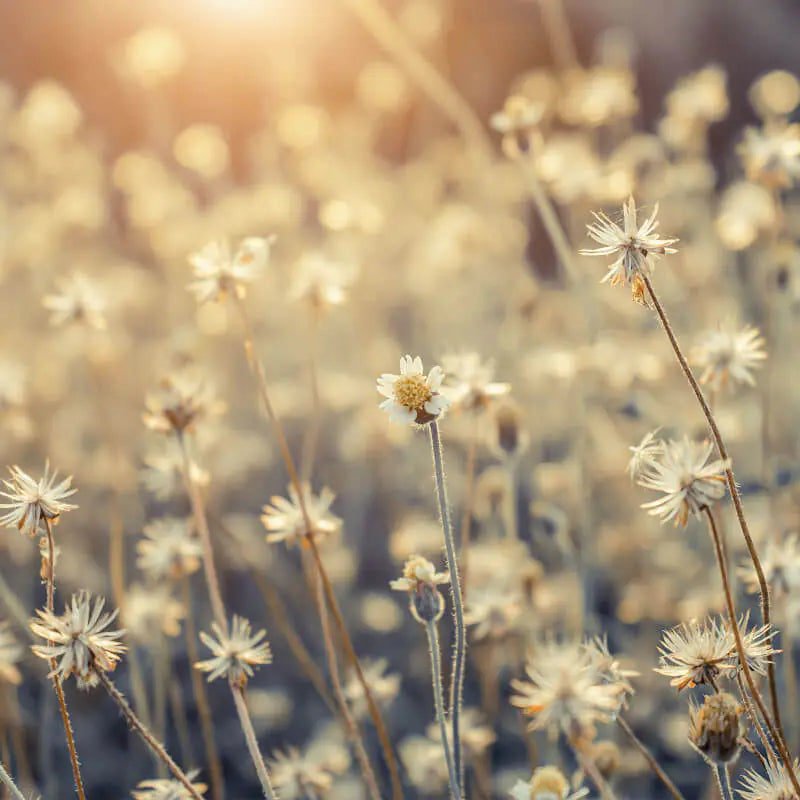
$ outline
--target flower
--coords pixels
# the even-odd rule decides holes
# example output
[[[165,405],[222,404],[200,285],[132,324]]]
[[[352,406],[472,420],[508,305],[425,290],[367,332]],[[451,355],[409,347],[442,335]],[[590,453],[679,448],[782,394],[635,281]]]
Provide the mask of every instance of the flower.
[[[464,619],[466,626],[474,626],[472,635],[476,641],[488,638],[500,639],[513,631],[522,612],[522,606],[519,588],[499,581],[494,581],[482,586],[472,586],[466,605]]]
[[[349,266],[334,260],[320,252],[312,252],[304,255],[295,266],[289,293],[290,298],[296,300],[306,299],[316,309],[320,310],[341,304],[345,301],[348,285],[352,282],[355,270]]]
[[[313,743],[307,752],[301,752],[298,748],[290,747],[283,751],[275,752],[270,760],[270,769],[273,782],[276,788],[280,789],[283,800],[303,800],[310,796],[323,796],[331,788],[334,774],[346,771],[348,758],[342,759],[337,751],[332,758],[326,756],[325,749],[319,746],[315,749]]]
[[[740,800],[793,800],[796,796],[790,777],[785,766],[781,763],[776,764],[768,763],[766,767],[766,777],[753,770],[748,770],[742,777],[738,793]],[[798,779],[800,779],[800,764],[795,760],[793,770]]]
[[[197,302],[201,304],[222,299],[232,292],[239,298],[246,296],[246,284],[253,282],[268,260],[273,238],[249,237],[241,241],[235,253],[231,256],[229,244],[224,241],[214,241],[189,256],[189,262],[193,268],[195,279],[186,287],[195,294]]]
[[[378,379],[377,389],[386,399],[381,402],[380,407],[390,415],[390,420],[409,425],[414,424],[423,425],[436,420],[449,405],[449,400],[439,392],[444,376],[442,368],[437,365],[432,368],[426,378],[424,374],[421,357],[412,358],[409,354],[400,359],[400,375],[385,373]]]
[[[0,680],[13,685],[17,685],[21,682],[22,676],[16,664],[21,658],[23,653],[23,648],[17,641],[10,629],[9,623],[5,621],[0,624]]]
[[[602,212],[592,212],[597,222],[587,225],[588,235],[602,246],[598,248],[580,250],[581,255],[610,256],[617,256],[601,282],[609,282],[613,285],[620,283],[631,286],[633,298],[646,304],[644,292],[646,288],[642,277],[650,275],[651,267],[647,258],[677,252],[670,246],[679,240],[672,238],[660,238],[655,232],[658,226],[656,219],[659,205],[654,206],[653,214],[637,227],[635,204],[632,195],[623,206],[623,226],[621,227]]]
[[[787,594],[800,588],[800,536],[796,533],[790,533],[778,541],[769,539],[760,555],[761,563],[765,578],[771,592],[779,590]],[[739,567],[737,571],[739,575],[745,583],[748,592],[755,593],[760,591],[759,583],[756,571],[749,557],[745,564]]]
[[[184,575],[190,575],[199,568],[202,556],[202,548],[198,539],[193,536],[190,522],[186,519],[168,516],[154,520],[144,526],[142,539],[137,542],[137,566],[156,581],[167,577],[177,579]]]
[[[341,520],[328,510],[336,495],[325,486],[317,497],[311,492],[309,484],[303,484],[303,501],[312,527],[309,531],[295,488],[291,483],[287,488],[289,499],[276,495],[271,498],[272,505],[264,505],[261,520],[268,533],[266,538],[269,543],[286,541],[288,545],[297,545],[309,532],[315,536],[326,535],[337,531],[341,526]]]
[[[747,630],[749,619],[749,610],[740,617],[738,624],[741,634],[742,644],[746,660],[750,671],[762,676],[766,676],[773,656],[780,651],[774,649],[771,642],[773,634],[769,625],[764,625]],[[735,670],[740,669],[740,662],[737,651],[733,649],[732,655]]]
[[[480,757],[496,740],[496,736],[491,726],[487,725],[483,715],[477,708],[464,707],[460,717],[459,733],[466,759],[470,760]],[[428,725],[426,729],[426,736],[441,746],[441,727],[436,721]],[[447,726],[448,734],[448,740],[452,742],[452,720],[448,720]]]
[[[385,706],[392,702],[399,693],[402,678],[396,673],[385,674],[389,664],[386,659],[381,658],[376,660],[364,659],[361,665],[364,679],[369,688],[373,698],[378,705]],[[351,670],[348,681],[344,689],[344,694],[351,703],[354,717],[358,719],[366,718],[368,711],[368,707],[363,687],[355,671]]]
[[[525,668],[529,681],[513,680],[512,685],[517,694],[511,697],[511,704],[522,709],[524,714],[534,717],[529,725],[530,729],[547,729],[552,736],[560,731],[571,737],[592,738],[595,722],[607,722],[618,709],[624,688],[620,683],[606,683],[596,668],[593,658],[581,644],[576,642],[561,644],[550,642],[541,646],[529,657]]]
[[[512,800],[578,800],[587,796],[590,792],[585,787],[570,794],[570,784],[558,767],[548,765],[536,769],[529,781],[517,781],[509,794]]]
[[[269,645],[265,640],[266,632],[262,630],[253,635],[249,621],[234,614],[230,634],[222,630],[216,622],[211,625],[216,639],[204,632],[200,633],[201,641],[213,652],[213,658],[195,664],[194,668],[209,673],[207,680],[210,682],[224,675],[232,685],[244,687],[249,677],[253,677],[254,673],[253,667],[271,663],[272,657]]]
[[[23,533],[32,536],[40,531],[40,526],[43,519],[49,520],[55,523],[63,511],[77,509],[76,505],[65,503],[64,499],[74,494],[77,490],[71,487],[72,475],[57,484],[57,472],[49,473],[49,462],[46,462],[43,476],[37,481],[17,466],[10,467],[11,481],[2,481],[8,490],[0,494],[12,502],[0,504],[0,508],[9,509],[0,519],[0,525],[7,527],[15,527]]]
[[[707,463],[714,447],[711,442],[694,443],[685,437],[681,440],[671,440],[664,442],[657,461],[652,462],[647,472],[638,481],[639,485],[663,493],[663,497],[641,505],[650,515],[660,517],[663,523],[674,518],[674,524],[685,527],[690,513],[697,515],[725,494],[726,471],[730,466],[730,460],[717,460]]]
[[[410,598],[410,606],[412,614],[422,624],[439,621],[444,610],[444,600],[436,588],[437,585],[449,582],[449,573],[437,573],[433,564],[422,556],[412,555],[405,563],[402,577],[391,581],[389,586],[395,591],[408,591]]]
[[[107,301],[96,285],[82,273],[76,272],[70,276],[57,281],[59,293],[49,294],[43,298],[42,305],[51,312],[50,324],[57,327],[67,324],[83,324],[97,330],[104,330],[106,326],[105,310]]]
[[[50,675],[57,675],[62,682],[74,673],[80,688],[90,688],[97,683],[96,669],[113,672],[126,648],[120,640],[125,630],[107,630],[117,616],[118,610],[108,613],[103,613],[105,602],[104,598],[93,598],[89,591],[84,590],[73,596],[61,617],[46,609],[37,609],[38,619],[32,619],[29,624],[31,631],[39,637],[47,641],[47,645],[35,645],[31,648],[35,654],[44,659],[57,662]]]
[[[213,388],[200,376],[187,372],[176,372],[163,378],[157,391],[146,395],[143,420],[147,428],[163,434],[178,433],[193,430],[200,419],[220,414],[225,410],[224,402],[217,400]]]
[[[726,764],[736,759],[740,753],[742,740],[746,733],[747,727],[743,718],[743,708],[735,697],[726,692],[722,692],[705,696],[703,706],[699,707],[692,702],[689,709],[690,720],[689,741],[704,758],[714,764]]]
[[[189,800],[192,796],[187,789],[180,781],[173,779],[153,779],[140,782],[132,793],[133,800]],[[196,769],[187,773],[187,777],[197,793],[202,795],[207,789],[206,784],[193,782],[199,773]]]
[[[701,684],[714,684],[721,672],[734,669],[734,665],[731,660],[735,655],[735,643],[731,632],[728,627],[709,619],[699,622],[694,620],[677,626],[664,632],[659,646],[660,660],[660,667],[654,670],[658,673],[671,678],[670,685],[676,687],[680,691]]]
[[[663,447],[663,442],[656,437],[660,429],[658,428],[645,434],[638,445],[628,447],[632,454],[627,466],[627,470],[632,480],[639,479],[646,472],[653,467],[662,451]]]
[[[490,119],[490,127],[502,135],[502,148],[504,153],[512,158],[528,151],[530,147],[530,138],[541,121],[544,115],[545,108],[543,104],[534,102],[528,98],[521,95],[512,95],[506,99],[502,110],[493,114]]]
[[[446,377],[442,391],[454,406],[469,410],[477,410],[485,407],[495,398],[507,395],[512,387],[509,383],[497,383],[492,381],[494,366],[491,361],[483,362],[478,354],[474,352],[455,353],[442,356],[442,364]]]
[[[596,636],[584,642],[584,648],[592,660],[595,668],[598,673],[606,682],[616,684],[622,687],[621,699],[624,703],[624,695],[632,695],[634,690],[628,679],[639,676],[639,671],[623,668],[618,660],[611,655],[606,636]]]
[[[739,329],[729,325],[707,333],[702,341],[693,351],[692,360],[701,370],[700,382],[709,384],[713,390],[718,391],[727,385],[728,381],[755,386],[755,380],[751,372],[768,356],[763,348],[765,343],[758,329],[749,325]]]
[[[745,129],[743,139],[739,147],[739,152],[748,179],[758,182],[771,189],[789,188],[794,185],[800,176],[800,124],[790,124],[782,120],[765,123],[761,129],[750,127]]]

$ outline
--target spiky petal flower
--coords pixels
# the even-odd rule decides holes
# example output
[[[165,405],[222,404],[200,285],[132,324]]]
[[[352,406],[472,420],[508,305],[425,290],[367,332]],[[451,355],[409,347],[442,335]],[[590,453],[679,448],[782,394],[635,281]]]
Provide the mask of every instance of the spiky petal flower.
[[[243,687],[254,674],[253,667],[271,663],[272,657],[270,647],[265,638],[267,633],[263,630],[253,634],[249,621],[241,617],[233,615],[230,634],[222,630],[217,623],[212,623],[213,637],[203,632],[199,633],[201,640],[212,652],[213,658],[194,664],[194,668],[208,673],[208,682],[224,676],[234,685]]]
[[[180,781],[173,779],[153,779],[140,782],[132,793],[133,800],[189,800],[192,796],[187,789]],[[195,791],[201,795],[207,790],[206,784],[193,781],[198,775],[197,769],[187,773],[188,778]]]
[[[106,299],[95,284],[82,273],[77,272],[58,281],[58,292],[46,295],[42,302],[43,306],[51,312],[50,324],[57,327],[69,324],[83,325],[98,330],[104,330],[106,326]]]
[[[707,333],[703,339],[694,350],[692,356],[693,363],[701,369],[700,382],[708,384],[715,391],[726,387],[727,383],[755,386],[755,380],[752,373],[768,355],[764,349],[765,341],[757,328],[748,325],[740,329],[727,325]]]
[[[386,398],[379,406],[390,415],[390,419],[407,425],[417,424],[424,425],[437,419],[448,406],[450,401],[443,395],[439,393],[444,376],[442,368],[437,365],[425,376],[421,357],[412,358],[409,354],[400,359],[400,374],[383,373],[377,381],[377,391]]]
[[[677,687],[678,691],[701,684],[714,684],[721,672],[735,669],[735,643],[730,628],[713,620],[708,619],[701,622],[693,620],[663,632],[659,649],[661,666],[654,671],[670,678],[670,685]]]
[[[83,590],[78,595],[73,595],[62,616],[58,616],[46,609],[37,609],[38,619],[33,619],[29,622],[32,633],[46,641],[47,645],[35,645],[31,648],[35,654],[44,659],[58,661],[54,672],[62,681],[75,674],[79,688],[90,688],[97,683],[96,668],[107,672],[114,670],[126,648],[120,640],[125,630],[108,630],[118,615],[118,610],[104,614],[105,599],[95,598],[87,591]]]
[[[671,440],[664,442],[659,459],[651,464],[648,472],[639,479],[639,485],[663,493],[662,497],[641,505],[652,515],[660,517],[663,523],[673,519],[675,525],[686,526],[689,514],[699,515],[703,509],[708,508],[725,494],[726,471],[730,466],[730,460],[717,460],[707,463],[714,447],[711,442],[694,443],[685,437],[681,440]]]
[[[476,351],[443,355],[442,366],[446,376],[446,380],[442,390],[454,407],[462,408],[466,410],[479,410],[485,408],[493,399],[507,395],[511,389],[510,383],[493,382],[494,364],[490,361],[483,361]]]
[[[653,213],[642,224],[638,226],[636,207],[632,195],[623,206],[623,225],[619,225],[602,212],[593,212],[596,222],[587,225],[589,236],[601,245],[597,248],[581,249],[580,254],[585,255],[616,257],[601,282],[609,282],[613,285],[621,283],[632,287],[633,298],[646,304],[644,282],[642,276],[648,276],[651,271],[650,258],[676,252],[671,246],[679,240],[672,238],[661,238],[656,234],[658,205],[654,207]]]
[[[282,800],[304,800],[308,797],[325,797],[332,786],[334,775],[346,771],[349,759],[339,751],[338,747],[326,747],[321,743],[316,746],[314,742],[304,753],[292,746],[286,750],[275,752],[270,760],[270,770],[273,782],[280,793]]]
[[[9,509],[0,519],[0,525],[7,527],[15,527],[21,532],[32,536],[40,531],[42,520],[47,519],[55,523],[63,511],[74,510],[77,506],[63,502],[78,490],[71,488],[72,475],[57,484],[57,472],[49,473],[49,462],[46,462],[43,476],[37,481],[17,466],[10,467],[11,480],[3,482],[8,491],[0,491],[0,496],[7,498],[11,502],[0,504],[0,508]]]
[[[627,471],[633,481],[643,476],[656,462],[663,448],[663,442],[656,438],[659,431],[658,428],[645,434],[638,445],[628,447],[632,454],[628,462]]]
[[[305,517],[294,486],[291,483],[288,487],[288,499],[277,495],[271,498],[271,505],[264,505],[261,520],[268,532],[266,539],[271,543],[284,541],[289,545],[295,545],[302,541],[308,532]],[[311,532],[315,537],[335,533],[341,526],[341,520],[330,511],[330,507],[336,496],[328,487],[324,487],[318,496],[312,493],[308,484],[303,484],[303,499],[311,526]]]
[[[246,284],[253,282],[265,265],[268,259],[273,238],[248,237],[241,242],[235,253],[231,255],[229,244],[225,241],[214,241],[189,256],[189,261],[194,271],[195,280],[190,283],[187,288],[194,293],[199,304],[222,299],[232,292],[242,299],[246,293]]]
[[[149,429],[164,434],[182,434],[186,431],[191,431],[201,419],[220,414],[225,410],[225,403],[217,399],[212,386],[202,376],[189,372],[176,372],[163,377],[157,391],[148,394],[145,399],[144,423]]]
[[[387,673],[389,663],[385,658],[373,659],[364,659],[362,666],[363,677],[369,688],[375,702],[382,707],[388,706],[398,695],[401,685],[401,676],[396,673]],[[348,679],[344,689],[345,695],[351,704],[354,717],[361,720],[367,716],[369,708],[361,681],[353,669],[348,674]]]
[[[153,520],[143,527],[143,536],[137,543],[137,566],[152,579],[161,580],[165,578],[178,579],[182,576],[192,574],[199,568],[202,557],[202,547],[199,541],[194,535],[189,520],[168,516]]]
[[[739,800],[795,800],[796,796],[789,774],[783,764],[774,765],[770,763],[766,765],[766,777],[753,770],[748,770],[742,777],[738,791]],[[792,769],[799,780],[800,778],[800,763],[796,759]]]

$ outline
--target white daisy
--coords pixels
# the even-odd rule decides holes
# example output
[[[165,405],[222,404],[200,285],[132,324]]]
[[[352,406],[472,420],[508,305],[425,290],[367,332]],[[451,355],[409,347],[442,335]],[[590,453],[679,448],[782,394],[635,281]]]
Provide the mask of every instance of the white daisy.
[[[390,415],[390,420],[409,425],[413,424],[424,425],[437,419],[450,404],[449,400],[439,392],[445,374],[439,365],[432,367],[426,378],[421,357],[412,358],[409,354],[400,359],[400,375],[385,373],[378,379],[377,390],[386,398],[379,406]]]

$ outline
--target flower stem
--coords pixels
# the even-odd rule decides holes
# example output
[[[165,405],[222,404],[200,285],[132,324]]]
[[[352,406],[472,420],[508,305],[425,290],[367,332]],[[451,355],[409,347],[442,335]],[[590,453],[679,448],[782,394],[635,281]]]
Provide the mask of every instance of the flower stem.
[[[680,365],[704,413],[721,458],[726,461],[730,458],[714,416],[693,373],[679,345],[676,337],[648,276],[643,273],[642,277],[659,318]],[[762,622],[772,633],[769,591],[765,575],[745,517],[743,507],[732,468],[728,466],[725,471],[728,487],[734,506],[739,524],[758,580],[760,595]],[[768,679],[770,698],[777,734],[780,738],[781,748],[786,750],[780,714],[774,664],[769,661],[768,668]],[[794,783],[794,772],[790,761],[785,762]],[[795,786],[796,790],[800,793],[800,787]]]
[[[431,663],[435,710],[436,716],[438,722],[448,770],[450,792],[451,800],[460,800],[459,784],[448,736],[444,707],[442,686],[440,649],[437,631],[436,622],[428,621],[425,625],[427,634]]]
[[[147,745],[164,763],[172,774],[185,788],[191,797],[197,800],[203,800],[202,796],[196,790],[187,776],[173,760],[164,747],[143,724],[139,719],[125,698],[105,672],[105,671],[95,666],[94,673],[109,695],[120,709],[127,722],[139,735]]]
[[[621,729],[625,732],[635,747],[644,757],[653,772],[664,785],[674,800],[685,800],[683,795],[665,772],[651,752],[637,736],[627,722],[621,715],[617,715],[616,720]]]
[[[466,635],[460,579],[446,489],[444,465],[441,441],[437,421],[433,420],[428,425],[432,451],[437,496],[442,524],[454,611],[455,625],[455,647],[449,709],[453,735],[453,751],[455,767],[460,787],[462,787],[464,770],[460,734],[460,714],[462,701],[466,648]]]
[[[746,686],[745,686],[740,672],[738,670],[736,678],[742,700],[747,714],[753,724],[760,739],[764,746],[767,757],[771,765],[778,768],[778,761],[771,743],[760,723],[757,715],[752,705]],[[761,757],[760,753],[756,750],[757,755]]]
[[[617,800],[616,795],[600,772],[592,757],[587,753],[581,743],[570,736],[568,740],[582,770],[589,776],[596,787],[602,800]]]
[[[13,799],[14,800],[25,800],[24,796],[6,770],[2,763],[0,763],[0,780],[6,788]]]
[[[237,712],[251,758],[255,766],[261,784],[263,795],[267,800],[278,800],[277,795],[273,789],[267,769],[260,752],[244,696],[244,691],[242,687],[230,683],[230,686]]]

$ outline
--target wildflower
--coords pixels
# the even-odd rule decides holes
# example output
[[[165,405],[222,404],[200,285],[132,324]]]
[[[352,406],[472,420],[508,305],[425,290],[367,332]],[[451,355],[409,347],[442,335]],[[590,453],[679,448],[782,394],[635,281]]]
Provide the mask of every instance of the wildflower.
[[[502,135],[502,150],[510,158],[516,157],[523,153],[527,153],[530,148],[530,140],[531,136],[543,118],[545,109],[542,103],[536,103],[521,95],[512,95],[505,102],[502,110],[493,114],[490,120],[490,127]]]
[[[400,690],[401,678],[397,673],[386,673],[389,662],[385,659],[381,658],[374,660],[365,659],[361,666],[364,678],[376,703],[381,706],[386,706],[396,698]],[[363,687],[357,675],[352,670],[344,691],[345,695],[352,704],[353,715],[359,719],[366,717],[368,709]]]
[[[788,188],[794,185],[800,176],[800,124],[790,124],[781,120],[771,123],[767,123],[760,129],[750,127],[745,129],[743,140],[738,148],[748,179],[758,182],[771,189]]]
[[[600,773],[606,780],[610,780],[613,776],[620,768],[622,762],[622,758],[620,750],[616,743],[610,740],[603,740],[592,744],[590,751],[590,755]]]
[[[632,454],[627,466],[627,470],[632,480],[638,479],[646,472],[653,467],[662,451],[663,445],[662,441],[656,438],[657,434],[660,429],[656,429],[645,434],[638,445],[628,447]]]
[[[21,681],[21,674],[16,664],[21,659],[23,652],[23,648],[17,641],[10,629],[8,622],[5,621],[0,624],[0,681],[17,686]]]
[[[324,795],[331,787],[334,775],[345,771],[348,765],[339,758],[326,758],[324,753],[319,747],[315,753],[314,745],[302,754],[298,748],[290,747],[283,751],[275,752],[270,760],[270,771],[275,788],[280,789],[282,800],[303,800],[310,796]]]
[[[488,638],[500,639],[512,632],[522,613],[521,597],[517,588],[496,582],[492,582],[484,586],[473,586],[466,604],[464,619],[467,626],[474,626],[473,636],[476,641]]]
[[[0,525],[7,527],[15,527],[23,533],[32,536],[39,532],[42,520],[46,519],[56,523],[62,512],[75,509],[76,505],[65,503],[64,499],[74,494],[77,490],[71,487],[72,475],[57,484],[57,472],[49,473],[49,462],[46,462],[43,476],[37,481],[17,466],[10,467],[11,481],[3,481],[8,491],[0,492],[0,496],[7,498],[11,502],[0,504],[0,508],[9,509],[0,519]]]
[[[735,697],[725,691],[705,696],[703,706],[699,707],[692,703],[689,709],[690,720],[689,741],[701,754],[705,759],[714,764],[726,764],[736,759],[740,753],[742,740],[746,732],[746,727],[743,717],[743,708]]]
[[[663,523],[674,518],[675,525],[686,526],[689,514],[698,515],[725,494],[726,471],[730,465],[730,460],[717,460],[707,463],[713,449],[712,442],[695,443],[685,437],[681,440],[670,440],[663,443],[659,460],[652,463],[648,472],[639,479],[639,485],[662,493],[664,497],[645,503],[641,507],[647,509],[650,515],[660,517]]]
[[[565,73],[563,80],[564,85],[559,109],[562,119],[570,125],[592,127],[598,127],[620,119],[627,119],[634,115],[638,108],[634,75],[629,69],[606,66],[599,66],[588,70],[576,69]]]
[[[641,226],[637,226],[635,204],[632,195],[623,206],[623,226],[621,227],[602,212],[594,212],[595,222],[587,226],[589,236],[602,246],[598,248],[580,250],[581,255],[617,256],[601,282],[609,282],[613,285],[623,283],[632,287],[633,299],[646,304],[644,277],[650,275],[651,267],[648,258],[677,252],[670,246],[679,240],[670,238],[660,238],[655,232],[658,226],[656,219],[658,208],[657,203],[650,217],[645,220]]]
[[[122,611],[122,618],[129,636],[137,642],[144,644],[152,640],[154,632],[160,632],[167,637],[177,637],[181,631],[181,622],[186,615],[186,610],[182,602],[173,596],[173,587],[163,582],[144,584],[134,582],[127,587],[124,607]]]
[[[492,362],[483,362],[476,352],[466,352],[458,354],[449,354],[442,357],[442,366],[447,378],[442,391],[454,406],[469,410],[483,409],[494,399],[508,394],[511,388],[510,383],[497,383],[492,381],[494,366]]]
[[[748,770],[742,777],[738,793],[740,800],[793,800],[796,796],[790,777],[784,764],[780,763],[776,764],[766,763],[766,777],[753,770]],[[800,765],[796,759],[792,768],[796,776],[800,779]]]
[[[266,538],[269,543],[284,541],[289,545],[295,545],[304,539],[305,535],[323,536],[337,531],[341,526],[341,519],[328,510],[336,496],[329,488],[323,487],[318,497],[312,493],[308,484],[303,485],[303,499],[311,527],[310,532],[295,489],[291,483],[288,487],[288,499],[277,495],[271,498],[272,505],[264,505],[261,520],[268,533]]]
[[[778,541],[768,540],[761,554],[761,563],[765,578],[771,592],[779,590],[786,594],[800,588],[800,537],[796,532],[787,535]],[[746,563],[738,569],[738,573],[746,585],[748,592],[755,593],[760,591],[759,581],[753,563],[749,558]]]
[[[315,309],[321,310],[341,304],[345,301],[347,287],[353,276],[353,270],[345,265],[333,260],[322,253],[308,253],[302,257],[295,268],[289,293],[290,299],[307,299]]]
[[[132,793],[133,800],[188,800],[192,797],[185,786],[180,781],[173,779],[153,779],[140,782]],[[197,769],[187,773],[187,777],[197,793],[202,795],[207,789],[206,784],[193,781],[198,775]]]
[[[400,375],[385,373],[378,379],[377,389],[386,399],[381,402],[380,407],[390,415],[390,419],[405,424],[425,425],[437,419],[449,404],[449,400],[439,392],[444,376],[442,368],[437,365],[432,368],[426,378],[424,374],[421,357],[412,358],[409,354],[400,359]]]
[[[486,725],[482,713],[477,708],[467,707],[462,709],[459,726],[459,733],[462,745],[468,759],[475,759],[482,755],[496,740],[496,735],[490,726]],[[427,737],[441,746],[441,729],[437,721],[427,725],[426,732]],[[452,720],[448,720],[448,740],[452,742]]]
[[[244,298],[246,294],[246,284],[253,282],[268,260],[273,238],[248,237],[244,239],[232,257],[227,242],[214,241],[189,256],[189,261],[194,271],[195,280],[186,287],[194,293],[198,304],[224,299],[229,293],[234,293],[239,298]]]
[[[143,415],[143,421],[149,429],[165,434],[175,433],[179,435],[194,429],[198,421],[204,418],[222,413],[226,404],[217,400],[212,387],[199,376],[184,372],[170,374],[161,380],[158,391],[148,394],[145,400],[146,409]]]
[[[606,683],[598,673],[590,654],[578,643],[563,644],[548,643],[535,652],[525,665],[529,681],[513,680],[512,686],[518,694],[511,697],[511,704],[522,709],[524,714],[533,716],[529,729],[547,729],[552,736],[560,730],[570,737],[592,738],[595,722],[607,722],[618,709],[624,687],[617,683]]]
[[[199,541],[192,535],[192,528],[188,520],[175,517],[164,517],[152,521],[144,526],[142,539],[137,542],[137,566],[155,580],[166,578],[178,579],[182,576],[194,573],[200,566],[202,555],[202,548]]]
[[[244,687],[249,677],[254,675],[253,667],[271,663],[272,657],[269,645],[265,640],[266,632],[262,630],[253,635],[250,623],[244,618],[233,615],[230,635],[213,622],[211,626],[216,638],[210,636],[204,632],[200,633],[201,641],[213,652],[213,658],[194,664],[196,669],[209,673],[208,682],[224,675],[232,685]]]
[[[717,330],[708,332],[701,343],[693,351],[693,361],[701,370],[700,383],[707,383],[716,391],[725,387],[729,381],[755,386],[755,382],[752,372],[768,356],[763,348],[765,343],[758,329],[750,325],[738,330],[730,326],[721,327]]]
[[[144,465],[140,473],[140,478],[144,487],[160,500],[166,500],[183,488],[182,476],[184,460],[181,448],[169,440],[163,440],[170,446],[163,449],[150,451],[143,455],[142,460]],[[193,483],[198,486],[207,486],[210,479],[209,473],[202,469],[192,458],[189,468],[189,472]]]
[[[46,609],[37,609],[38,619],[30,620],[30,628],[33,633],[49,643],[45,645],[33,645],[32,650],[38,657],[58,661],[51,674],[57,675],[62,682],[74,673],[80,688],[89,688],[97,684],[96,669],[113,672],[126,648],[120,640],[125,630],[107,630],[117,617],[118,610],[104,614],[105,599],[95,598],[85,589],[77,595],[73,595],[62,616],[58,616]]]
[[[444,600],[436,588],[437,585],[449,582],[449,573],[437,573],[433,564],[422,556],[413,555],[406,562],[403,569],[403,577],[390,581],[390,586],[393,590],[402,591],[407,591],[410,597],[412,614],[423,624],[437,621],[441,618],[444,608]]]
[[[578,800],[589,795],[588,789],[582,788],[570,794],[570,784],[559,768],[552,766],[544,766],[536,769],[529,781],[517,781],[510,793],[511,800]]]
[[[779,652],[774,649],[771,642],[773,634],[769,625],[747,629],[749,621],[749,610],[741,616],[738,623],[745,657],[750,671],[762,676],[767,675],[769,665],[772,661],[772,656]],[[735,671],[740,669],[740,662],[737,651],[733,649],[731,654]]]
[[[732,634],[728,628],[710,619],[702,622],[694,621],[684,623],[664,632],[659,646],[660,660],[660,667],[655,669],[657,673],[670,677],[670,685],[676,687],[680,691],[687,687],[691,688],[700,684],[709,684],[713,686],[721,672],[734,669],[731,660],[735,645]]]
[[[624,695],[632,695],[634,690],[628,679],[640,675],[638,671],[623,668],[619,662],[610,652],[606,637],[597,636],[585,641],[583,647],[593,661],[594,667],[598,673],[605,681],[622,687],[621,697],[624,701]]]
[[[66,278],[58,281],[58,293],[45,295],[41,304],[51,312],[50,324],[57,327],[67,324],[84,324],[88,327],[103,331],[107,325],[105,316],[106,300],[96,285],[82,273],[77,272]]]

